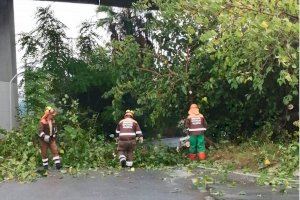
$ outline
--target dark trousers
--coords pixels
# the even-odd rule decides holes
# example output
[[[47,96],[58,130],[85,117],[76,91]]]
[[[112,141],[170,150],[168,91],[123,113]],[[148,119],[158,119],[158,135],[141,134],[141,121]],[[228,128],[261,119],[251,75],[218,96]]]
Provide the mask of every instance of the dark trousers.
[[[123,156],[125,156],[127,161],[133,161],[133,153],[135,149],[136,145],[136,143],[135,138],[134,140],[124,141],[119,141],[118,144],[117,150],[118,152],[120,157]]]
[[[60,159],[56,142],[57,141],[53,138],[52,137],[49,143],[48,143],[40,139],[41,154],[42,156],[43,166],[48,166],[48,160],[47,151],[49,147],[53,156],[53,160],[55,164],[60,164]]]

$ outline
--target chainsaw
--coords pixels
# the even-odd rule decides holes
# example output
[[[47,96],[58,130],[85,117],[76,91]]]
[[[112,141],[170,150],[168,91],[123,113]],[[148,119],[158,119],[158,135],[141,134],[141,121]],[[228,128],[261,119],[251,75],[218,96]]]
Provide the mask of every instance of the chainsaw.
[[[189,148],[190,146],[190,140],[189,142],[190,137],[189,134],[188,136],[182,137],[179,138],[178,145],[176,149],[178,153],[182,148]]]

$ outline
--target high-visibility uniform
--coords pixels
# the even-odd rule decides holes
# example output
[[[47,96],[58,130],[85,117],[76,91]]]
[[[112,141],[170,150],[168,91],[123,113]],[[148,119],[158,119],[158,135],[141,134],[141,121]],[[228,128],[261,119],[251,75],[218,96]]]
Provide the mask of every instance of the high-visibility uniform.
[[[205,145],[204,132],[206,131],[207,125],[206,121],[203,115],[199,114],[196,115],[192,114],[194,115],[189,115],[187,119],[186,120],[185,125],[189,133],[190,137],[190,141],[189,156],[191,160],[192,160],[196,159],[197,155],[201,160],[205,159]]]
[[[139,125],[137,121],[128,116],[125,116],[125,118],[119,122],[116,129],[116,133],[118,138],[118,146],[117,148],[120,162],[124,168],[125,164],[126,166],[131,167],[133,164],[133,153],[135,149],[136,145],[136,137],[143,137],[142,132]]]
[[[61,169],[61,162],[58,150],[56,143],[57,133],[57,127],[53,119],[50,120],[50,121],[46,119],[49,114],[47,110],[46,113],[48,113],[44,115],[40,121],[39,126],[39,130],[38,132],[41,150],[42,159],[43,165],[45,169],[48,169],[48,160],[47,151],[49,147],[51,151],[51,152],[53,156],[53,160],[57,169]],[[45,138],[49,138],[46,141]]]

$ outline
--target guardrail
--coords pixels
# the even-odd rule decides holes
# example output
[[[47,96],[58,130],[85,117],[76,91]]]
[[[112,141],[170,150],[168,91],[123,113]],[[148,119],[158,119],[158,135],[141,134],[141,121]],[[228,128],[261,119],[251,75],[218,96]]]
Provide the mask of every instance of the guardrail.
[[[20,72],[14,75],[12,79],[10,80],[9,85],[9,119],[10,117],[9,121],[10,119],[9,124],[9,130],[12,130],[12,93],[11,95],[12,91],[11,93],[12,84],[13,80],[19,75],[24,73],[24,71],[22,72]]]

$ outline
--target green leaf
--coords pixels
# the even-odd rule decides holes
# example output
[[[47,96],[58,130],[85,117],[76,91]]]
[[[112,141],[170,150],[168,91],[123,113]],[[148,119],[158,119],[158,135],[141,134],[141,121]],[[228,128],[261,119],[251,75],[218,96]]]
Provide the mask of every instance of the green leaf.
[[[288,105],[292,100],[294,98],[290,95],[288,95],[284,97],[283,100],[284,105]]]
[[[187,90],[185,86],[183,84],[181,87],[182,92],[186,95],[187,95]]]
[[[266,29],[268,28],[268,23],[265,21],[264,20],[261,24],[261,28],[262,27]]]
[[[208,103],[207,97],[203,97],[201,100],[206,103]]]

